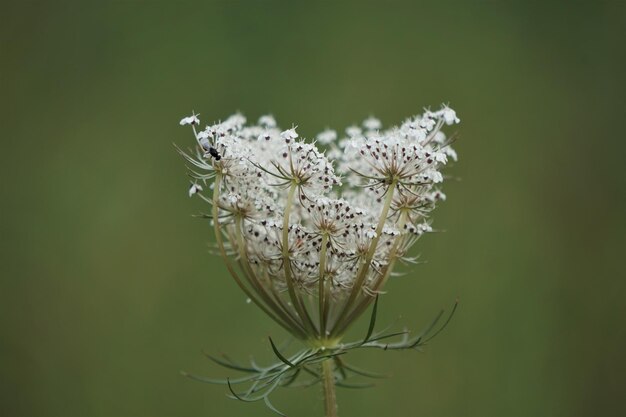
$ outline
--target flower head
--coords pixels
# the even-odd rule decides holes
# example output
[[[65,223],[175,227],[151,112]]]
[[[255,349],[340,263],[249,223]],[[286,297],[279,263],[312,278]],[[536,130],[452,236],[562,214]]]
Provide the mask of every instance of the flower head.
[[[439,111],[429,111],[408,119],[399,126],[384,129],[379,119],[369,117],[359,126],[348,127],[345,137],[338,140],[336,131],[326,130],[317,136],[317,142],[328,149],[321,151],[315,143],[300,139],[295,127],[282,131],[272,116],[262,116],[256,125],[247,125],[244,116],[237,114],[196,133],[199,120],[195,114],[181,120],[180,125],[192,125],[197,146],[195,154],[184,153],[195,181],[189,190],[189,196],[204,192],[202,184],[213,180],[212,196],[203,196],[212,206],[212,219],[218,245],[232,274],[249,298],[280,324],[299,338],[324,340],[341,337],[347,328],[383,288],[399,259],[408,259],[408,251],[420,236],[431,231],[429,214],[445,196],[438,187],[444,178],[441,169],[456,155],[441,127],[460,122],[455,111],[444,105]],[[311,299],[317,300],[318,308],[312,308]]]

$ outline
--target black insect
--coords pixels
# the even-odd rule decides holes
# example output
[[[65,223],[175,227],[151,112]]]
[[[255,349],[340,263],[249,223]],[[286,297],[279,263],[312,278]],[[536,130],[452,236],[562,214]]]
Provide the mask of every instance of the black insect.
[[[208,154],[211,156],[217,161],[221,160],[221,156],[218,152],[214,147],[209,147]]]

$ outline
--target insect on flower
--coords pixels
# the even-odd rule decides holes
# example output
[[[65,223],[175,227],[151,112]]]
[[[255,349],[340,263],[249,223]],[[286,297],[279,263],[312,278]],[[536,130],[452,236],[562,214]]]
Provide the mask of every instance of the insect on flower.
[[[218,250],[230,274],[249,300],[307,348],[287,358],[271,341],[272,348],[281,363],[267,368],[254,367],[251,377],[225,381],[234,397],[249,401],[262,399],[273,410],[268,395],[277,387],[292,384],[303,370],[323,382],[327,396],[334,396],[334,384],[346,386],[345,377],[359,372],[338,357],[346,351],[363,347],[389,349],[416,349],[429,340],[429,331],[438,334],[434,324],[422,334],[410,339],[406,332],[387,334],[374,332],[378,299],[399,261],[412,262],[409,250],[422,236],[432,231],[430,214],[438,202],[446,199],[439,186],[444,180],[442,169],[457,156],[442,128],[460,122],[454,110],[444,104],[439,111],[426,110],[423,114],[405,120],[401,125],[385,129],[379,119],[370,116],[359,126],[349,126],[343,139],[328,128],[317,136],[317,143],[303,140],[294,127],[282,131],[272,116],[262,116],[257,124],[248,125],[243,115],[237,114],[198,133],[199,118],[194,114],[181,120],[180,125],[191,125],[197,144],[196,153],[180,152],[188,163],[190,174],[195,181],[189,190],[189,196],[198,195],[211,204],[211,218]],[[350,343],[343,342],[346,331],[373,305],[368,334],[362,341]],[[228,368],[249,369],[226,360],[212,358]],[[236,392],[231,385],[248,382],[252,386],[246,391]],[[198,183],[213,182],[209,196]],[[398,342],[381,342],[393,336],[402,337]],[[321,364],[320,374],[311,371],[313,364]],[[327,416],[334,415],[329,405]]]
[[[220,161],[221,157],[221,156],[218,152],[214,147],[209,147],[208,152],[208,154],[212,157],[217,161]]]

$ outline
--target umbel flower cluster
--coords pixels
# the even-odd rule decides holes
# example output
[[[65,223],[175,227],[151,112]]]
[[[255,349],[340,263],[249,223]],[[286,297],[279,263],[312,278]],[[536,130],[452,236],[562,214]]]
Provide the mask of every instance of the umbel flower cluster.
[[[440,188],[443,179],[442,167],[458,157],[450,145],[453,140],[441,129],[460,122],[455,111],[444,104],[438,111],[427,110],[422,114],[405,120],[401,125],[385,129],[377,118],[370,117],[359,126],[350,126],[342,136],[331,130],[322,131],[313,141],[302,140],[294,126],[285,130],[278,127],[273,116],[262,116],[256,124],[249,125],[241,114],[236,114],[221,122],[202,127],[196,114],[181,119],[180,125],[190,125],[195,141],[195,149],[188,152],[180,151],[188,163],[191,180],[188,196],[199,196],[211,206],[210,213],[203,216],[211,219],[218,250],[233,278],[251,301],[291,334],[313,348],[336,350],[346,331],[380,295],[399,261],[414,262],[409,250],[422,235],[432,231],[430,213],[445,196]]]

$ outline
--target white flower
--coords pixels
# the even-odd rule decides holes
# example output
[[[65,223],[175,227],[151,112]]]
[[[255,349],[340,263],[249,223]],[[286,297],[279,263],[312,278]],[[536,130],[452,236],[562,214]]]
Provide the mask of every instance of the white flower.
[[[215,230],[224,241],[223,253],[231,253],[249,282],[251,294],[268,301],[281,296],[280,315],[289,314],[303,329],[308,327],[295,309],[308,308],[298,304],[300,297],[309,300],[319,296],[320,288],[325,288],[330,301],[339,303],[331,309],[329,323],[336,323],[342,304],[351,297],[360,302],[367,296],[380,292],[397,259],[407,259],[407,252],[422,234],[432,231],[429,221],[430,212],[447,197],[437,187],[445,179],[441,172],[450,157],[456,161],[456,155],[441,129],[452,122],[459,123],[455,112],[446,105],[436,111],[428,111],[404,121],[400,126],[384,129],[379,120],[371,117],[362,122],[364,129],[354,126],[347,128],[345,137],[339,138],[334,130],[326,130],[317,135],[317,142],[329,148],[325,154],[314,143],[300,139],[295,127],[282,131],[272,116],[262,116],[257,124],[247,125],[244,116],[237,114],[196,134],[197,149],[194,156],[183,153],[195,181],[189,189],[189,196],[199,193],[208,181],[218,203],[212,206]],[[183,124],[198,125],[196,114],[181,120]],[[319,323],[319,317],[315,316],[312,323]],[[208,201],[214,201],[207,196],[201,196]]]
[[[357,126],[354,126],[354,125],[347,128],[346,127],[346,132],[349,137],[353,137],[358,136],[362,134],[362,130]]]
[[[203,189],[200,185],[196,183],[192,183],[188,191],[189,198],[190,197],[191,197],[200,191],[204,190]]]
[[[280,133],[280,136],[288,142],[291,140],[298,138],[299,135],[296,132],[296,127],[293,127],[293,128],[286,130]]]
[[[426,113],[419,121],[419,126],[426,129],[427,131],[431,131],[435,126],[436,124],[436,120],[430,117],[430,114]]]
[[[458,156],[455,150],[449,146],[448,146],[443,149],[443,150],[453,161],[457,161],[458,160]]]
[[[455,111],[447,106],[443,106],[445,107],[441,110],[445,123],[448,125],[456,124],[460,123],[460,120],[457,116]]]
[[[317,135],[317,141],[323,145],[327,145],[333,142],[337,139],[337,135],[336,131],[330,129],[326,129]]]
[[[241,196],[239,194],[235,193],[230,193],[228,196],[228,202],[233,205],[235,205],[241,198]]]
[[[268,128],[275,128],[276,126],[276,122],[273,116],[271,115],[265,115],[260,117],[258,122],[260,126],[262,126]]]
[[[202,131],[197,134],[197,139],[205,139],[205,140],[209,138],[210,137],[208,132],[204,131]]]
[[[439,171],[433,170],[426,170],[421,176],[423,180],[427,182],[430,181],[433,183],[439,183],[443,181],[443,177],[441,173]]]
[[[440,131],[436,131],[436,133],[432,136],[432,140],[437,143],[440,144],[444,144],[446,140],[446,136],[444,132]]]
[[[442,164],[446,164],[447,162],[447,155],[445,152],[439,151],[438,152],[434,152],[433,155],[434,160],[441,163]]]
[[[398,236],[401,234],[400,231],[395,228],[387,226],[383,229],[383,233],[390,236]]]
[[[429,201],[433,202],[440,201],[445,201],[446,199],[446,195],[442,192],[439,190],[435,190],[430,193],[425,195],[425,198]]]
[[[183,117],[185,118],[181,119],[179,123],[181,126],[186,125],[197,125],[201,122],[200,121],[195,113],[191,115],[193,116]]]
[[[246,122],[246,118],[241,114],[240,113],[236,113],[236,114],[230,116],[224,123],[225,126],[236,128],[243,126]]]
[[[363,126],[368,130],[377,130],[381,128],[382,124],[380,120],[374,117],[370,116],[370,117],[366,119],[363,123]]]
[[[425,223],[420,223],[415,225],[409,224],[410,225],[405,225],[405,230],[406,230],[410,233],[418,236],[423,234],[432,232],[432,228],[429,224]]]

